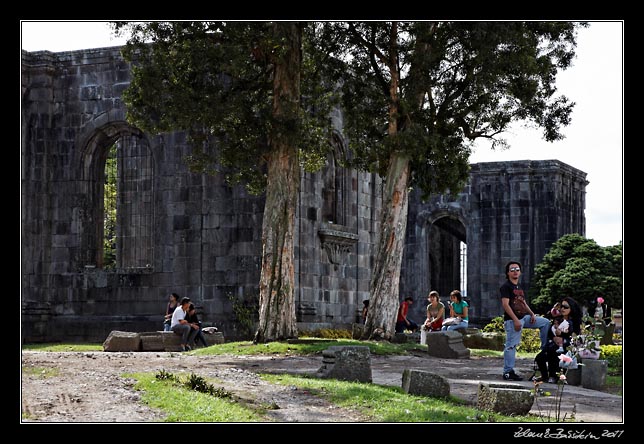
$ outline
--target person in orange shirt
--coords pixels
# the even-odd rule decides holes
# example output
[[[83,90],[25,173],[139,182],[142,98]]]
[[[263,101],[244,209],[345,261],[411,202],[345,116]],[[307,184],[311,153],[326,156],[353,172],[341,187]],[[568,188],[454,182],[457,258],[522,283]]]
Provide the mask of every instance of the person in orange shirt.
[[[400,305],[395,329],[396,333],[402,333],[406,329],[410,330],[413,332],[418,331],[419,327],[415,322],[407,317],[409,308],[413,303],[413,297],[406,297],[404,301]]]

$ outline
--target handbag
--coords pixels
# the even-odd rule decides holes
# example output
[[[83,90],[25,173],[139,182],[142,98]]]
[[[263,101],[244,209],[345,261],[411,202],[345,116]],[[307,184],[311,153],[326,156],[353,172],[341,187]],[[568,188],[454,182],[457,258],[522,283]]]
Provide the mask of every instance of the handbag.
[[[443,326],[445,326],[456,325],[460,323],[460,319],[456,317],[448,317],[443,320]]]

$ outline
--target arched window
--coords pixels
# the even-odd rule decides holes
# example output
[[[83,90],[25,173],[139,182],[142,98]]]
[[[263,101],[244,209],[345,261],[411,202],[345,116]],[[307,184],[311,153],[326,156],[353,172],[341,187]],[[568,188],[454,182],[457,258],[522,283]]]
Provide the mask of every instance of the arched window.
[[[102,128],[90,140],[84,154],[87,203],[85,214],[82,245],[85,266],[124,271],[151,269],[153,264],[154,245],[153,241],[154,205],[153,195],[154,187],[154,162],[147,140],[142,134],[127,126],[115,125]]]
[[[350,180],[347,169],[343,167],[343,163],[346,159],[346,154],[343,141],[339,135],[334,134],[332,140],[333,150],[328,154],[326,167],[323,171],[323,196],[322,221],[341,225],[345,225],[347,221],[348,191],[350,187],[349,180]]]

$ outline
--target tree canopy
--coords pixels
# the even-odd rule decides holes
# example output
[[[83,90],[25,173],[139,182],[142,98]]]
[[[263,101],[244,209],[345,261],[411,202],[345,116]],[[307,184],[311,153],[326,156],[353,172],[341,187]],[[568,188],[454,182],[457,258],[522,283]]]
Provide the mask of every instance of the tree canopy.
[[[555,81],[557,72],[570,66],[576,44],[576,29],[584,24],[568,22],[334,22],[317,24],[317,43],[332,60],[325,65],[342,91],[341,99],[349,147],[355,154],[352,165],[378,174],[384,178],[382,213],[371,284],[370,305],[363,336],[372,339],[391,337],[397,311],[400,272],[406,232],[408,197],[410,187],[417,187],[425,198],[434,193],[460,192],[468,179],[471,144],[475,139],[488,139],[494,148],[508,146],[502,136],[512,122],[521,121],[540,127],[547,142],[562,139],[561,127],[569,124],[573,105],[566,97],[556,95]]]
[[[534,275],[530,293],[532,299],[531,303],[542,310],[547,310],[557,301],[569,295],[582,305],[590,306],[597,297],[601,296],[610,307],[621,308],[623,303],[623,267],[622,244],[602,248],[594,240],[585,238],[578,234],[569,234],[563,236],[553,244],[548,252],[534,270]]]
[[[274,79],[276,62],[288,46],[287,36],[276,33],[272,22],[225,22],[217,21],[183,22],[115,22],[115,32],[130,35],[123,52],[125,58],[133,63],[130,87],[122,95],[127,105],[128,120],[142,129],[154,133],[183,130],[188,134],[192,152],[186,159],[193,171],[224,175],[230,184],[242,183],[256,195],[265,190],[267,176],[266,163],[273,148],[271,134],[286,134],[297,145],[299,162],[306,170],[313,171],[321,167],[329,146],[331,126],[331,109],[335,102],[332,88],[321,78],[322,72],[312,61],[315,51],[304,35],[302,61],[296,68],[306,81],[301,83],[301,101],[288,116],[277,117],[274,112]]]
[[[354,165],[385,177],[393,152],[409,155],[411,162],[410,186],[418,186],[425,196],[450,190],[459,192],[467,179],[471,142],[477,139],[489,140],[493,149],[508,148],[504,134],[511,122],[520,121],[540,128],[546,141],[563,139],[561,128],[569,124],[574,103],[564,96],[558,96],[555,82],[557,72],[570,66],[575,54],[576,29],[584,23],[563,22],[340,22],[319,24],[318,42],[337,62],[336,80],[342,85],[342,108],[346,114],[346,130],[350,148],[355,151]],[[396,129],[393,133],[388,128],[393,119]]]

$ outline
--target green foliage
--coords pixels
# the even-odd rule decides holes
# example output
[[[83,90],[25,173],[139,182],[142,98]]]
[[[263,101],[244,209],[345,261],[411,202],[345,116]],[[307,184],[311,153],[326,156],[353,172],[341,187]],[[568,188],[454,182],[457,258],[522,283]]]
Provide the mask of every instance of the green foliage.
[[[105,166],[104,193],[104,216],[103,221],[104,225],[103,244],[103,269],[113,269],[116,265],[116,221],[117,215],[116,211],[117,201],[117,147],[114,143],[108,151]]]
[[[609,368],[613,368],[617,371],[621,371],[623,364],[623,354],[621,345],[601,345],[600,347],[601,351],[599,359],[607,360]]]
[[[522,331],[521,341],[518,347],[516,348],[517,352],[528,353],[536,353],[540,351],[541,342],[540,341],[539,330],[524,328]],[[482,332],[490,332],[505,333],[503,316],[499,316],[494,318],[482,328]]]
[[[607,247],[600,247],[594,240],[585,238],[578,234],[569,234],[563,236],[555,242],[539,264],[535,267],[533,282],[530,291],[533,308],[538,307],[545,311],[555,302],[566,296],[572,297],[582,305],[587,305],[598,296],[602,296],[610,307],[622,308],[623,282],[622,278],[623,272],[622,245]]]
[[[60,370],[57,368],[52,368],[31,366],[27,367],[23,366],[21,367],[23,374],[27,374],[35,376],[42,378],[46,378],[55,377],[60,375]]]
[[[329,73],[341,86],[346,129],[350,147],[356,154],[352,162],[357,167],[385,176],[392,154],[408,156],[411,161],[412,173],[410,186],[418,186],[425,196],[450,190],[457,193],[465,183],[469,170],[468,160],[472,142],[479,137],[489,140],[494,148],[506,148],[507,142],[499,137],[514,120],[525,120],[541,128],[547,142],[563,138],[559,128],[569,124],[573,105],[565,96],[555,97],[555,74],[571,65],[576,44],[576,28],[586,24],[567,22],[330,22],[317,25],[316,43],[332,58],[327,63]]]
[[[239,328],[241,334],[250,337],[254,332],[258,311],[258,299],[257,297],[239,299],[231,293],[227,293],[227,297],[232,304],[232,309],[235,323]]]
[[[320,67],[311,59],[317,49],[307,39],[306,28],[302,34],[302,60],[295,86],[300,92],[302,101],[278,116],[274,112],[273,80],[277,64],[286,62],[287,48],[291,43],[287,23],[265,22],[183,22],[114,23],[115,34],[130,36],[123,52],[125,59],[133,63],[130,87],[122,95],[128,107],[128,120],[143,129],[155,133],[178,130],[187,131],[192,152],[186,159],[193,171],[224,175],[230,184],[243,183],[251,193],[263,192],[267,178],[266,163],[273,150],[276,137],[286,137],[299,149],[301,165],[308,170],[315,170],[322,166],[328,149],[331,130],[330,110],[335,101],[330,83],[322,80]],[[293,104],[281,102],[287,108]]]
[[[505,332],[504,327],[504,320],[503,316],[499,316],[494,318],[482,328],[483,333],[484,332],[500,332],[504,333]]]
[[[135,389],[141,391],[141,399],[144,403],[152,408],[157,409],[166,413],[165,422],[260,422],[265,420],[262,409],[239,402],[227,396],[222,397],[194,390],[181,383],[177,383],[175,376],[158,379],[150,373],[138,373],[124,375],[136,379]]]
[[[517,352],[533,353],[537,353],[540,351],[541,345],[540,337],[538,329],[534,329],[522,328],[522,335],[520,343],[516,348]]]
[[[481,411],[473,407],[467,406],[454,397],[443,399],[405,394],[400,387],[384,386],[375,384],[323,379],[286,375],[263,375],[262,378],[272,383],[297,387],[329,401],[335,405],[357,411],[366,417],[368,422],[412,422],[429,423],[462,422],[521,422],[530,421],[530,417],[522,416],[506,416],[494,413]]]
[[[352,339],[352,332],[348,330],[344,329],[319,329],[311,331],[302,330],[299,335],[301,338],[306,337],[320,338],[329,339]]]
[[[26,350],[60,352],[76,352],[103,351],[103,347],[102,344],[81,344],[59,343],[35,343],[33,344],[23,344],[22,349]]]

